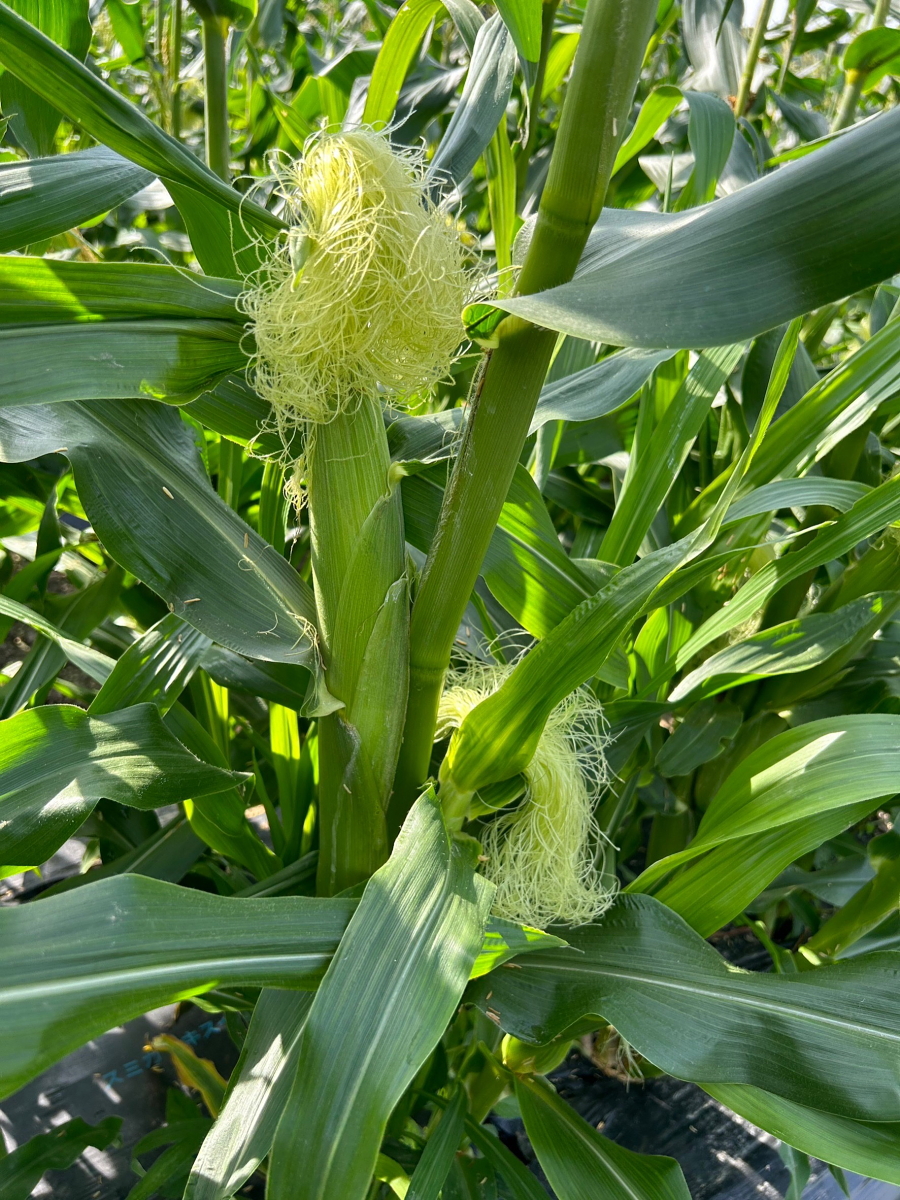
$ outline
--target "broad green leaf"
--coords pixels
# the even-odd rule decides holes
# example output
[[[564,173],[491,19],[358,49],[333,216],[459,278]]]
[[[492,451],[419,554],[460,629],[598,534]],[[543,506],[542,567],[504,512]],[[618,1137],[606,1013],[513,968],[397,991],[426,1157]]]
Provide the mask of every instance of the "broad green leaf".
[[[539,0],[499,0],[497,8],[512,36],[516,47],[523,58],[535,64],[540,57],[542,9]]]
[[[896,593],[868,595],[831,613],[815,613],[765,629],[714,654],[681,680],[668,696],[673,704],[689,697],[707,697],[750,680],[807,671],[826,662],[838,653],[862,629],[870,635],[890,618],[900,600]]]
[[[40,690],[53,681],[65,663],[66,654],[57,640],[41,631],[13,678],[0,689],[0,719],[12,716],[27,704]],[[121,568],[115,567],[74,593],[62,603],[62,615],[58,617],[57,633],[65,636],[74,642],[89,636],[96,627],[107,618],[118,597],[122,580]],[[95,656],[89,659],[84,655],[85,660],[91,662],[94,675],[106,669]]]
[[[894,396],[900,386],[900,321],[891,321],[854,353],[848,356],[771,426],[765,438],[765,452],[757,456],[747,473],[745,487],[757,487],[779,477],[783,480],[807,470],[854,430],[870,419],[880,405]]]
[[[284,896],[273,900],[221,897],[133,875],[122,875],[36,904],[0,910],[0,1094],[6,1096],[71,1050],[108,1029],[153,1008],[229,984],[249,984],[306,990],[315,989],[342,935],[355,901]]]
[[[540,395],[530,430],[532,434],[547,422],[553,420],[586,421],[611,413],[631,399],[649,379],[656,367],[673,356],[674,351],[652,351],[629,349],[608,356],[596,364],[544,386]]]
[[[803,953],[814,961],[819,956],[836,956],[882,924],[897,908],[900,895],[900,834],[891,831],[870,840],[867,847],[868,857],[876,872],[842,907],[824,922],[808,941]]]
[[[241,280],[258,268],[260,261],[258,223],[244,221],[241,211],[235,211],[207,193],[169,179],[166,184],[184,221],[191,243],[191,247],[200,265],[208,275]]]
[[[66,705],[53,705],[30,709],[0,723],[0,861],[6,874],[43,863],[80,826],[101,798],[149,810],[190,797],[221,791],[240,777],[194,758],[163,725],[155,707],[140,705],[100,717],[91,717],[82,709]]]
[[[119,1117],[109,1117],[94,1126],[88,1125],[80,1118],[71,1119],[56,1127],[50,1132],[36,1135],[0,1159],[0,1192],[5,1200],[29,1200],[46,1170],[63,1170],[73,1165],[87,1147],[103,1150],[118,1139],[122,1121]]]
[[[202,278],[172,266],[142,263],[88,263],[18,255],[0,257],[0,326],[66,325],[74,322],[135,321],[125,328],[138,330],[149,321],[205,319],[215,323],[232,322],[242,330],[244,323],[235,306],[240,287],[228,279]],[[132,342],[126,338],[130,354]]]
[[[473,965],[470,977],[476,979],[514,958],[537,949],[566,944],[562,939],[532,927],[522,925],[492,915],[485,930],[482,948]]]
[[[259,880],[266,879],[283,868],[283,863],[258,836],[246,816],[246,801],[242,791],[232,786],[213,793],[185,798],[184,809],[193,831],[218,853],[226,855],[248,869]],[[228,759],[217,743],[194,716],[179,703],[174,703],[166,714],[165,723],[174,736],[198,757],[223,769],[228,766]]]
[[[269,1152],[281,1114],[287,1102],[297,1070],[300,1040],[312,999],[306,995],[275,990],[264,990],[255,1008],[242,1053],[228,1089],[225,1105],[195,1164],[185,1200],[223,1200],[237,1192]],[[470,978],[476,978],[515,957],[538,948],[565,944],[551,935],[492,916],[484,932],[482,947],[472,966]]]
[[[499,1014],[500,1027],[524,1040],[544,1044],[586,1016],[597,1017],[597,1024],[611,1023],[636,1050],[668,1074],[702,1083],[751,1083],[792,1100],[855,1119],[893,1121],[900,1119],[900,1082],[896,1069],[900,999],[896,986],[900,955],[886,951],[827,968],[793,975],[750,974],[732,967],[675,913],[650,897],[627,895],[617,900],[600,924],[569,931],[570,948],[537,952],[522,959],[519,971],[498,970],[472,986],[469,997]]]
[[[131,850],[100,866],[92,867],[88,873],[68,877],[40,892],[36,899],[43,900],[70,890],[117,875],[136,874],[177,884],[206,850],[206,843],[195,834],[184,815],[179,814]]]
[[[268,1192],[271,1200],[340,1196],[351,1200],[366,1197],[388,1117],[402,1093],[440,1037],[459,1000],[481,944],[493,889],[475,873],[467,851],[449,838],[437,803],[427,793],[413,806],[387,864],[372,877],[310,1010],[302,1042],[295,1086],[277,1131],[271,1158]]]
[[[661,774],[667,777],[687,775],[703,764],[718,756],[740,728],[743,717],[743,711],[735,704],[717,704],[711,701],[702,701],[691,709],[666,742],[656,759],[656,765]]]
[[[618,151],[613,170],[614,174],[629,162],[647,145],[666,122],[682,99],[682,89],[669,85],[664,85],[651,91],[642,104],[634,125]]]
[[[657,513],[685,462],[703,422],[707,419],[712,402],[736,366],[744,350],[743,344],[704,352],[692,369],[628,473],[598,554],[606,562],[625,565],[633,561]]]
[[[65,632],[58,628],[45,618],[24,605],[0,595],[0,613],[28,625],[59,646],[66,658],[96,682],[102,685],[115,667],[115,661],[94,648],[66,636]]]
[[[734,115],[731,107],[724,99],[709,93],[688,91],[683,94],[689,105],[688,140],[695,159],[693,171],[674,208],[681,210],[713,201],[717,183],[728,159],[736,133]]]
[[[828,506],[844,512],[871,490],[871,486],[852,480],[840,480],[825,476],[809,475],[796,479],[782,479],[756,488],[742,499],[732,505],[723,524],[727,525],[741,520],[786,508],[805,507],[816,505]]]
[[[21,462],[64,446],[72,464],[81,500],[99,537],[110,554],[166,599],[176,613],[213,640],[248,656],[298,665],[319,672],[318,655],[311,636],[315,614],[311,591],[281,555],[265,543],[214,493],[200,463],[190,430],[173,409],[148,402],[125,405],[98,402],[6,409],[0,416],[0,459]],[[333,704],[320,690],[318,706]]]
[[[754,1124],[802,1151],[847,1170],[900,1185],[900,1125],[895,1122],[870,1122],[854,1121],[796,1103],[748,1084],[708,1084],[705,1089],[718,1101]]]
[[[61,325],[21,326],[0,328],[0,353],[6,366],[0,386],[0,407],[78,400],[150,398],[178,404],[189,401],[230,373],[246,365],[241,329],[232,323],[203,320],[158,320]]]
[[[681,1168],[674,1159],[635,1153],[604,1137],[564,1102],[543,1078],[518,1077],[515,1088],[529,1140],[559,1200],[595,1200],[601,1194],[605,1200],[691,1200]]]
[[[717,611],[700,627],[670,661],[679,671],[703,648],[755,614],[773,594],[790,581],[848,552],[862,540],[873,535],[900,518],[900,477],[886,481],[863,496],[832,524],[825,526],[808,545],[767,564],[745,583],[727,605]]]
[[[843,53],[843,68],[849,80],[859,84],[864,92],[875,88],[886,74],[900,74],[900,31],[893,28],[881,27],[867,30],[856,37]]]
[[[546,1192],[534,1176],[516,1156],[501,1143],[493,1128],[476,1124],[467,1118],[465,1124],[466,1133],[483,1156],[501,1176],[509,1194],[510,1200],[545,1200]]]
[[[0,253],[16,249],[66,231],[115,207],[153,181],[153,175],[112,151],[102,146],[75,153],[27,161],[0,164]]]
[[[111,673],[88,709],[94,717],[136,704],[152,702],[163,714],[168,711],[190,679],[210,645],[210,639],[174,614],[168,614],[128,647],[118,659]]]
[[[412,1175],[405,1200],[439,1200],[442,1188],[454,1161],[463,1133],[467,1108],[466,1091],[458,1085],[450,1101],[441,1114],[435,1127],[431,1129],[421,1157]]]
[[[775,877],[797,860],[869,816],[877,801],[868,799],[858,803],[830,809],[781,824],[771,830],[721,843],[691,862],[659,890],[657,897],[682,916],[703,936],[708,936],[739,914],[761,894]]]
[[[477,35],[462,95],[428,169],[431,177],[438,183],[446,178],[458,185],[466,178],[490,142],[500,122],[505,116],[516,68],[515,50],[506,27],[497,14],[484,24]]]
[[[440,0],[404,0],[390,24],[374,67],[366,98],[363,121],[376,127],[391,120],[405,78],[428,27],[444,6]]]
[[[855,806],[895,792],[900,763],[900,716],[876,712],[814,721],[780,733],[751,753],[732,771],[711,802],[689,847],[652,865],[629,886],[630,891],[647,891],[671,870],[724,843],[769,835],[780,825],[789,825],[831,810]],[[678,878],[659,895],[694,925],[713,930],[734,914],[722,910],[722,892],[704,898],[694,894],[692,903],[678,902]],[[714,925],[709,909],[716,913]]]
[[[32,159],[53,154],[55,138],[62,117],[59,110],[12,74],[8,74],[0,82],[0,103],[4,112],[9,114],[10,124],[18,142]],[[47,37],[79,60],[84,60],[90,46],[92,31],[87,0],[11,0],[11,8],[21,17],[37,26]]]
[[[588,243],[579,271],[570,283],[534,295],[496,300],[496,306],[547,327],[576,336],[623,346],[698,347],[726,344],[749,338],[809,310],[873,284],[900,269],[900,237],[894,220],[900,193],[896,164],[900,158],[900,113],[890,111],[817,152],[713,203],[675,215],[606,209]]]
[[[263,990],[255,1007],[238,1063],[231,1077],[223,1106],[194,1163],[184,1200],[225,1200],[239,1190],[270,1151],[277,1126],[290,1094],[296,1072],[301,1038],[312,1001],[312,995],[268,988]]]
[[[482,572],[488,587],[510,614],[534,636],[544,637],[577,605],[597,589],[563,550],[536,485],[523,466],[516,470],[509,494],[484,560]],[[408,541],[422,551],[428,551],[439,516],[443,495],[445,470],[437,467],[402,480],[405,533]]]
[[[264,234],[283,228],[283,223],[217,177],[191,151],[169,135],[79,61],[59,47],[5,4],[0,3],[0,64],[68,118],[98,140],[164,180],[187,186],[215,201]]]

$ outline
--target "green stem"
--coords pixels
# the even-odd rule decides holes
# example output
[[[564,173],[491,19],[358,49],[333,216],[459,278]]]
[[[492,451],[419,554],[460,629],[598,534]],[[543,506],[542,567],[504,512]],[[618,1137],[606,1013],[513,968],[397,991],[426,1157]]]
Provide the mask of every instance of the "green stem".
[[[763,0],[751,39],[734,107],[736,117],[743,116],[748,106],[754,73],[767,29],[773,6],[775,0]]]
[[[202,36],[204,55],[205,89],[205,140],[207,164],[220,178],[228,180],[230,172],[230,135],[228,117],[228,97],[226,48],[229,25],[226,19],[215,16],[205,16],[202,20]]]
[[[169,51],[167,64],[168,72],[170,104],[170,131],[173,137],[179,138],[181,134],[181,85],[180,81],[181,65],[183,0],[172,0],[169,36]]]
[[[535,147],[548,56],[552,40],[554,20],[559,0],[544,0],[542,7],[542,33],[540,50],[533,87],[530,94],[527,137],[516,165],[517,185],[517,196],[520,203],[525,187],[528,167]]]
[[[515,317],[506,317],[496,331],[497,346],[487,355],[446,492],[438,525],[415,600],[410,628],[410,694],[407,721],[389,824],[396,827],[427,775],[441,690],[455,636],[513,477],[556,340],[556,334]],[[534,232],[517,288],[523,294],[559,285],[571,279],[591,229],[599,215],[629,111],[656,8],[655,0],[590,0]]]
[[[846,72],[845,84],[832,128],[833,133],[846,128],[854,123],[857,108],[865,80],[865,72],[851,71]],[[890,0],[878,0],[873,15],[871,29],[879,28],[884,25],[890,10]]]

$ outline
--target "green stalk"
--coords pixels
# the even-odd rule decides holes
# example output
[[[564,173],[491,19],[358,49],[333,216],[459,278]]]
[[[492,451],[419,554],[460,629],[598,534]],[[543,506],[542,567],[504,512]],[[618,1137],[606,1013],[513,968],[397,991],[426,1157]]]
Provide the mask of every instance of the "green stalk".
[[[388,850],[385,814],[400,743],[407,685],[408,596],[405,575],[405,550],[400,492],[390,475],[390,457],[379,402],[366,396],[356,410],[315,428],[308,451],[308,492],[312,554],[320,632],[329,690],[344,703],[343,709],[319,721],[319,848],[318,893],[330,895],[369,877],[386,859]]]
[[[205,89],[205,143],[207,164],[220,178],[228,180],[230,172],[230,134],[229,130],[226,46],[229,26],[226,19],[212,15],[202,17],[202,38],[204,54]]]
[[[488,353],[471,405],[463,440],[446,490],[439,523],[415,600],[410,631],[410,699],[389,825],[396,828],[428,773],[440,692],[453,643],[512,479],[556,340],[556,334],[510,315],[496,329],[497,347]],[[629,111],[656,8],[655,0],[590,0],[533,236],[517,288],[523,294],[559,285],[571,279],[591,229],[599,215]]]
[[[552,41],[554,20],[559,0],[544,0],[542,7],[542,31],[541,44],[534,82],[530,95],[527,134],[525,143],[516,165],[517,185],[517,197],[521,199],[525,187],[528,167],[535,147],[547,60]]]
[[[832,128],[833,133],[846,128],[854,123],[858,104],[867,73],[851,70],[846,73],[845,84]],[[885,23],[890,10],[890,0],[878,0],[873,16],[871,29],[881,28]]]
[[[180,78],[181,68],[183,0],[172,0],[169,36],[169,50],[167,63],[170,101],[170,131],[173,137],[179,138],[181,134],[181,87]]]
[[[775,0],[763,0],[751,39],[734,107],[735,117],[741,117],[747,109],[754,73],[767,29],[773,6]]]

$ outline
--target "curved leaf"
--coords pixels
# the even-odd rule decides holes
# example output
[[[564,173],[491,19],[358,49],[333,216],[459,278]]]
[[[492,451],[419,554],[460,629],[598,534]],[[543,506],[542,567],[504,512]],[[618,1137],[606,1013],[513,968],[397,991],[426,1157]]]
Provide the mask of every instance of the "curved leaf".
[[[301,1200],[331,1196],[360,1200],[367,1195],[388,1117],[408,1084],[437,1042],[456,1007],[479,950],[493,889],[473,871],[474,863],[460,843],[452,843],[433,795],[425,795],[413,806],[387,864],[370,878],[362,899],[314,1001],[304,1031],[294,1089],[277,1130],[270,1166],[268,1190],[270,1200]]]
[[[900,111],[892,110],[796,163],[792,163],[714,203],[676,215],[606,210],[589,241],[580,271],[570,283],[534,295],[497,300],[495,306],[561,332],[622,346],[667,347],[706,347],[740,341],[881,280],[900,269],[900,235],[895,216],[900,197]]]
[[[101,145],[84,151],[28,161],[0,164],[0,253],[19,248],[73,228],[115,207],[152,182],[152,174]]]
[[[66,446],[82,501],[96,532],[112,555],[165,599],[180,616],[215,641],[246,656],[303,666],[319,678],[321,669],[314,639],[315,608],[311,590],[280,554],[261,539],[213,491],[199,461],[190,430],[174,409],[146,402],[126,405],[101,402],[14,408],[0,413],[0,459],[21,462]],[[331,711],[336,703],[320,688],[311,706]]]
[[[237,192],[207,168],[192,152],[166,133],[90,70],[0,1],[0,64],[55,108],[98,140],[163,179],[182,184],[210,198],[229,211],[238,214],[248,223],[267,233],[283,228],[283,222]]]
[[[4,875],[35,866],[47,860],[84,821],[102,797],[141,809],[152,809],[193,796],[215,793],[233,785],[241,777],[195,758],[164,726],[155,705],[139,705],[103,716],[91,717],[83,709],[63,704],[29,709],[0,723],[0,859]]]
[[[0,909],[0,1095],[6,1096],[71,1050],[113,1026],[156,1007],[224,985],[241,983],[307,990],[315,988],[339,942],[356,901],[283,896],[274,900],[221,897],[133,875],[122,875],[31,905]]]
[[[521,1077],[516,1079],[515,1090],[529,1139],[559,1200],[595,1200],[599,1193],[607,1200],[691,1200],[681,1168],[674,1159],[653,1155],[637,1154],[604,1137],[560,1098],[544,1079]]]
[[[700,1082],[749,1083],[809,1106],[856,1119],[888,1121],[900,1120],[900,1079],[896,1067],[900,1038],[900,954],[889,952],[868,955],[835,966],[793,975],[754,974],[734,969],[673,911],[647,896],[622,896],[599,924],[569,931],[570,948],[536,952],[521,959],[519,971],[498,970],[471,987],[470,994],[479,1006],[497,1012],[502,1029],[525,1040],[544,1044],[587,1015],[614,1025],[625,1039],[656,1066],[677,1077]]]

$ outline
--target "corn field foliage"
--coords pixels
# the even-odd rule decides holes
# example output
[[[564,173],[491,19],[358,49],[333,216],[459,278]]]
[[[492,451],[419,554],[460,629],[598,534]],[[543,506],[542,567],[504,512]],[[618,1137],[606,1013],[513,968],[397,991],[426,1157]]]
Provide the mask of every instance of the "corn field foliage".
[[[184,1085],[164,1130],[136,1149],[133,1199],[224,1200],[250,1186],[270,1200],[539,1200],[545,1186],[497,1136],[491,1113],[517,1114],[558,1200],[690,1200],[674,1159],[629,1151],[584,1121],[546,1079],[575,1047],[624,1081],[663,1074],[689,1081],[784,1144],[800,1194],[811,1155],[842,1171],[900,1184],[900,372],[900,9],[895,0],[762,0],[496,0],[260,0],[11,0],[0,4],[0,846],[7,902],[0,910],[0,1075],[5,1096],[108,1029],[177,1000],[223,1015],[241,1056],[229,1081],[182,1043],[167,1039]],[[112,1141],[119,1123],[72,1121],[0,1158],[0,1195],[27,1198],[44,1171]],[[727,960],[737,930],[767,953],[768,970],[740,971]],[[67,843],[82,869],[51,884],[45,865]]]

